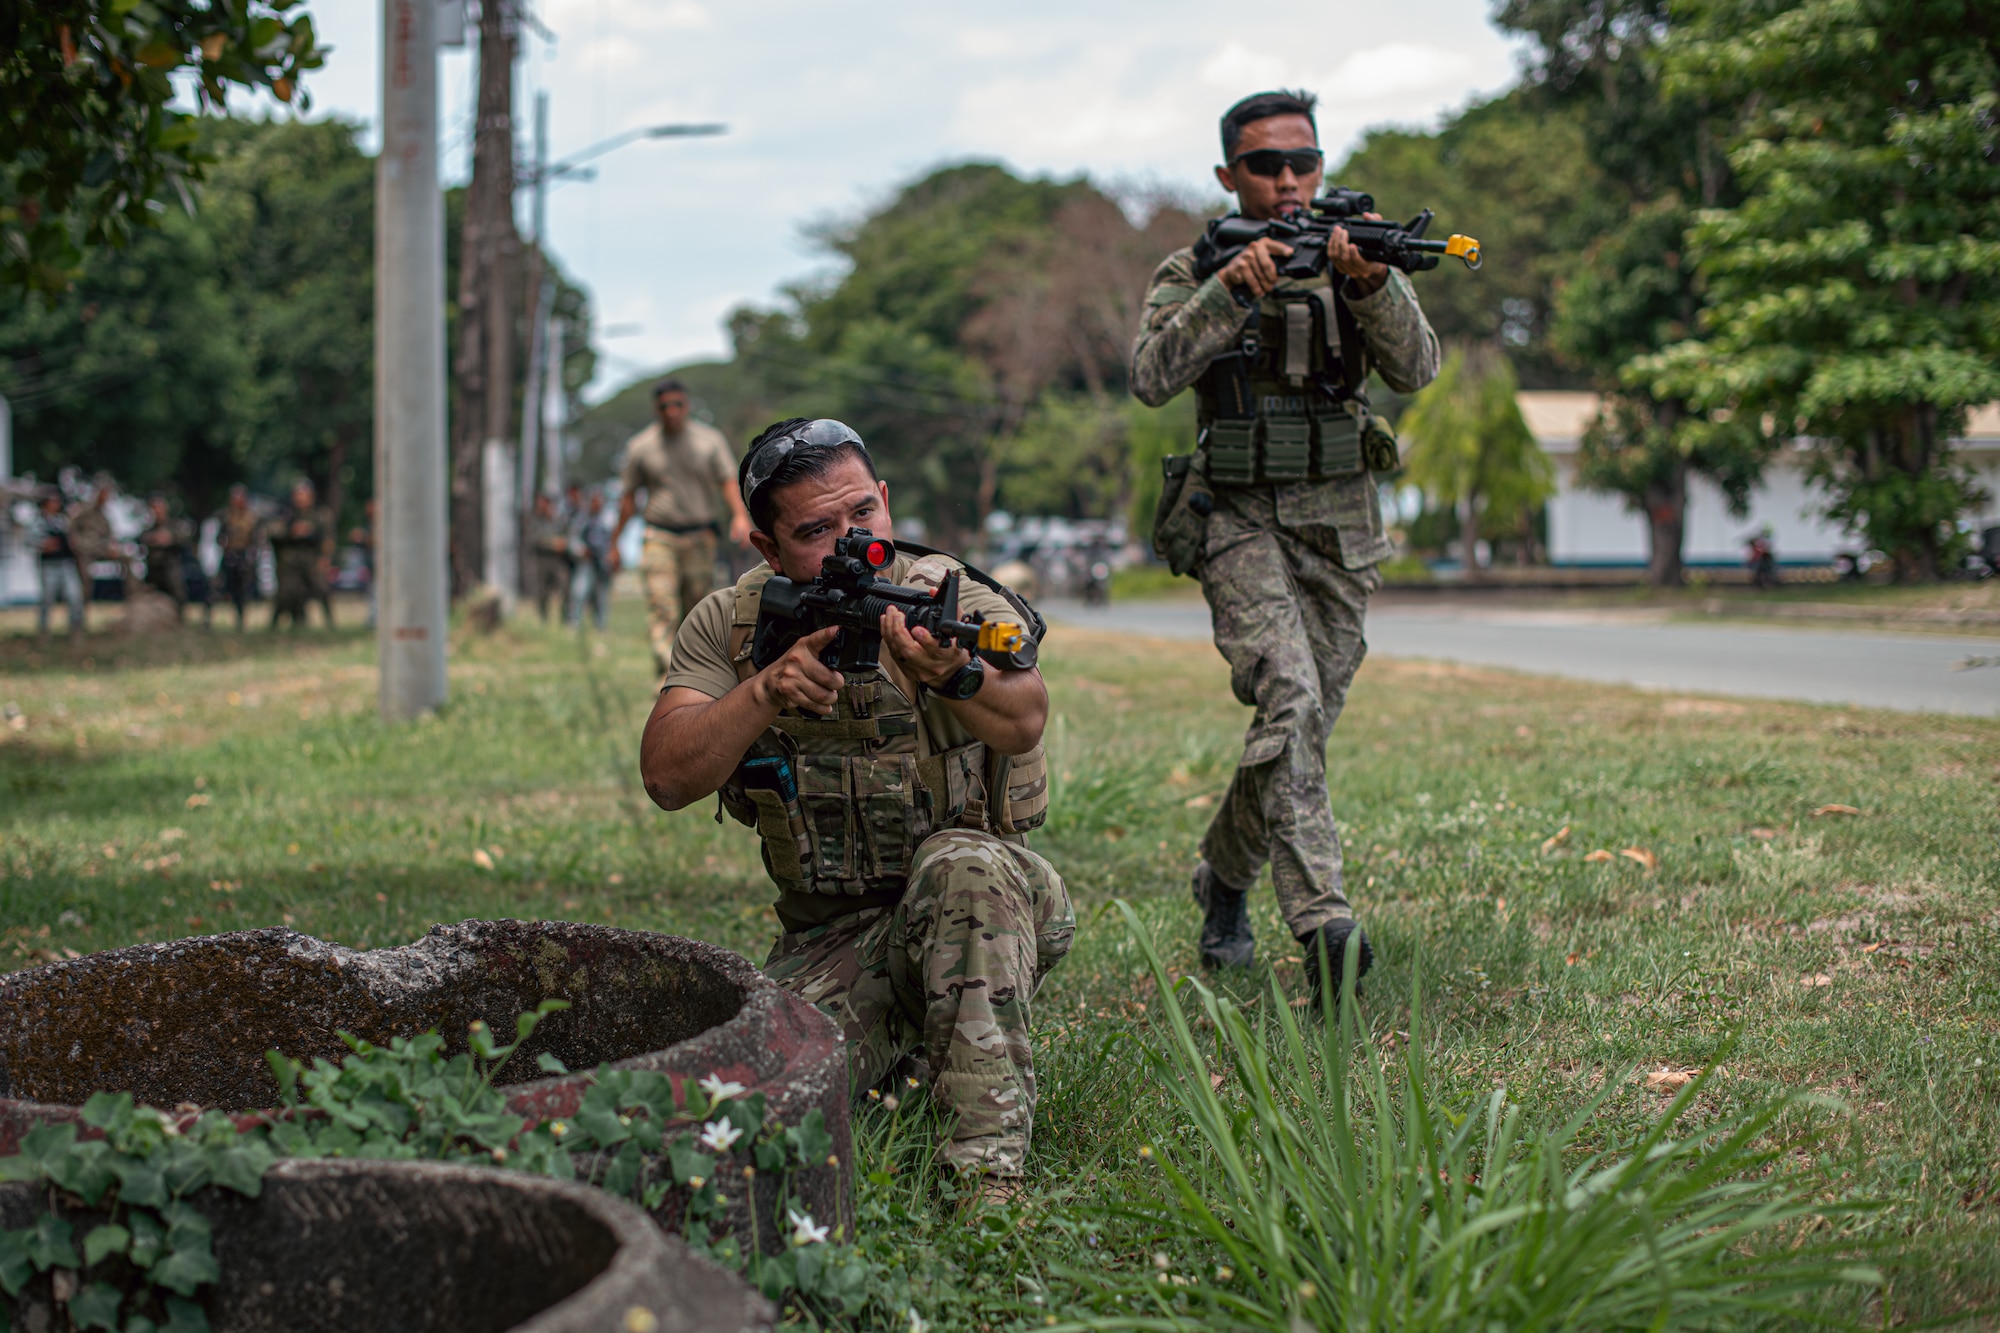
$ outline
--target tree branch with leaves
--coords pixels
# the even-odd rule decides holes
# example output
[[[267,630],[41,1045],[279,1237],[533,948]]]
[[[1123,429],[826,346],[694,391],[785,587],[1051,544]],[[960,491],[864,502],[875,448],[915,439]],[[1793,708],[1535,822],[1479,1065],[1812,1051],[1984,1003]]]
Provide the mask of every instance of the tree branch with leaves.
[[[196,120],[200,111],[223,109],[232,91],[265,89],[281,103],[308,106],[299,78],[325,61],[309,14],[287,17],[299,0],[37,0],[0,10],[0,285],[49,292],[65,290],[90,248],[122,245],[170,202],[193,210],[191,185],[206,164]],[[196,112],[175,110],[183,86],[194,97]]]

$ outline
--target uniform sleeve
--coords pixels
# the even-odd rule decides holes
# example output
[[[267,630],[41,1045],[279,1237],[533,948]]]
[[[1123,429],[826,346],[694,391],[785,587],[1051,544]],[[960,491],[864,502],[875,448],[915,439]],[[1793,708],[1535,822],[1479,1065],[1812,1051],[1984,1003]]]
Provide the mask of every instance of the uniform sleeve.
[[[736,591],[732,586],[709,594],[691,611],[675,635],[670,668],[663,688],[691,688],[713,699],[722,697],[739,684],[735,666],[730,662],[728,645]]]
[[[719,488],[726,490],[734,488],[737,482],[737,460],[725,436],[718,430],[711,430],[709,434],[710,448],[710,462],[714,484]]]
[[[640,444],[646,434],[642,431],[627,441],[620,473],[621,495],[634,495],[641,490],[647,489],[647,480],[639,462]]]
[[[1346,298],[1346,304],[1357,320],[1376,370],[1387,384],[1398,393],[1411,393],[1429,384],[1437,376],[1441,360],[1439,342],[1420,307],[1408,277],[1392,268],[1384,285],[1365,298]]]
[[[1141,326],[1132,350],[1130,380],[1134,395],[1149,406],[1160,406],[1199,379],[1209,362],[1229,349],[1248,317],[1215,276],[1199,281],[1194,278],[1192,252],[1185,249],[1169,257],[1157,268],[1147,292]]]

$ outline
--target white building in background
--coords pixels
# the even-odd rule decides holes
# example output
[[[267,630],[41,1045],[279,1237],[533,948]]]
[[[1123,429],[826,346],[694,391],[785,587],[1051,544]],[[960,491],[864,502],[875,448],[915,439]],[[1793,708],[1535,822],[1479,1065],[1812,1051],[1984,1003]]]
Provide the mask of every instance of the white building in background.
[[[1559,491],[1547,504],[1549,558],[1555,566],[1644,566],[1648,552],[1647,523],[1618,496],[1582,488],[1577,484],[1577,454],[1582,436],[1599,410],[1599,395],[1587,392],[1523,391],[1516,396],[1524,420],[1555,465]],[[1824,562],[1842,550],[1856,551],[1861,544],[1819,514],[1820,499],[1804,475],[1802,451],[1787,451],[1766,472],[1763,484],[1752,493],[1746,517],[1733,518],[1720,491],[1703,477],[1690,477],[1683,556],[1688,565],[1733,565],[1741,562],[1747,536],[1768,525],[1781,562]],[[1981,514],[1968,516],[1975,528],[2000,523],[2000,402],[1973,411],[1964,438],[1952,442],[1992,497]]]

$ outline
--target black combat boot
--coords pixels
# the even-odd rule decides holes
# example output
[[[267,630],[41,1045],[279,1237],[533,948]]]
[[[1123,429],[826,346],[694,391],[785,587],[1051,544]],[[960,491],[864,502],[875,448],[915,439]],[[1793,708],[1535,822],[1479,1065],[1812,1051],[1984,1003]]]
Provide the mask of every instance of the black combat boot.
[[[1356,993],[1360,993],[1359,982],[1372,966],[1373,952],[1365,934],[1352,918],[1336,918],[1300,938],[1310,997],[1310,1013],[1323,1013],[1325,992],[1320,963],[1322,942],[1330,973],[1332,993],[1337,1004],[1340,996],[1348,939],[1351,934],[1358,942],[1354,981]]]
[[[1200,961],[1204,968],[1253,966],[1255,959],[1255,940],[1247,909],[1247,891],[1230,888],[1217,877],[1208,862],[1204,861],[1197,866],[1192,879],[1192,896],[1205,913],[1200,943]]]

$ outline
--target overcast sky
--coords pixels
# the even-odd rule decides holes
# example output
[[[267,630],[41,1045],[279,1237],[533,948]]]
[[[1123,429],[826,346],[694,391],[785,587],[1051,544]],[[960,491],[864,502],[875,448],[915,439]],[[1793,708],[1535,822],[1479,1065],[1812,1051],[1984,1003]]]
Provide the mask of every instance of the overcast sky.
[[[676,121],[726,121],[730,134],[711,140],[641,141],[602,158],[595,182],[564,184],[550,198],[552,248],[594,294],[603,360],[593,397],[668,363],[726,354],[725,314],[743,301],[762,303],[827,263],[801,236],[802,222],[853,213],[935,164],[971,158],[997,159],[1022,172],[1201,187],[1218,155],[1214,126],[1220,111],[1243,93],[1278,85],[1310,87],[1322,96],[1321,139],[1336,158],[1367,126],[1423,125],[1514,78],[1518,48],[1486,22],[1487,0],[1404,0],[1403,4],[1274,5],[1251,32],[1251,7],[1184,0],[1019,0],[1006,6],[911,0],[539,0],[538,15],[556,40],[528,39],[516,98],[525,153],[535,90],[548,90],[556,159],[631,128]],[[336,115],[372,125],[378,114],[380,0],[308,0],[322,39],[335,49],[327,68],[308,80],[316,116]],[[442,57],[447,180],[467,173],[473,73],[469,50]]]

